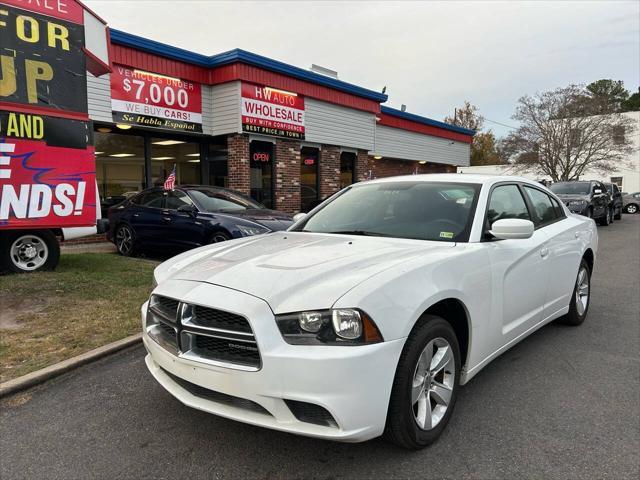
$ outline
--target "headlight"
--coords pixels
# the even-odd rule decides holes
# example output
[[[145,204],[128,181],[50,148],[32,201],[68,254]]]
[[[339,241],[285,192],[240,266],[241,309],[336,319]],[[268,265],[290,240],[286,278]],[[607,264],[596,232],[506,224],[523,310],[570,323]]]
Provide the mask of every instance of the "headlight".
[[[355,309],[331,309],[327,310],[308,311],[285,314],[276,316],[276,322],[286,342],[295,345],[358,345],[374,343],[384,341],[379,330],[373,321],[365,312]]]
[[[586,204],[586,202],[584,201],[569,201],[567,205],[568,206],[582,206]]]
[[[252,226],[240,225],[236,225],[236,227],[240,232],[242,236],[252,236],[261,234],[269,232],[270,230],[264,227],[258,226],[259,225]]]

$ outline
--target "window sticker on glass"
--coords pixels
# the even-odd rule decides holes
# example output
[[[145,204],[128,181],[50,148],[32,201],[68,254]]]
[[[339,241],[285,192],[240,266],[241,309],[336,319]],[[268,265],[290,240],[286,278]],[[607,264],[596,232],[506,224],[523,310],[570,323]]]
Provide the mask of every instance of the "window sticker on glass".
[[[449,239],[453,238],[454,235],[453,232],[440,232],[440,238],[444,238]]]

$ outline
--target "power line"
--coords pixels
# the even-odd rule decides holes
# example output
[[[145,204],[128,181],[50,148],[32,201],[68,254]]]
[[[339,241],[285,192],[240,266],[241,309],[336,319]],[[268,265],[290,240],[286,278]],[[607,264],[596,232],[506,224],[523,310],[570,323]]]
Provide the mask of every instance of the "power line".
[[[483,117],[484,120],[488,122],[492,123],[508,128],[515,130],[519,129],[518,128],[510,125],[506,125],[506,124],[491,120],[485,117]]]

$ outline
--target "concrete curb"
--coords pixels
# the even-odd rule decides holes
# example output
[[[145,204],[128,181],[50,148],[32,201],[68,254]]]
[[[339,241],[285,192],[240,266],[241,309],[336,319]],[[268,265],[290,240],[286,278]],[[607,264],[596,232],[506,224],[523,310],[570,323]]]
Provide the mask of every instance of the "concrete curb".
[[[82,354],[14,379],[0,383],[0,398],[10,395],[42,383],[78,367],[94,361],[133,345],[141,341],[142,334],[140,333],[89,351]]]

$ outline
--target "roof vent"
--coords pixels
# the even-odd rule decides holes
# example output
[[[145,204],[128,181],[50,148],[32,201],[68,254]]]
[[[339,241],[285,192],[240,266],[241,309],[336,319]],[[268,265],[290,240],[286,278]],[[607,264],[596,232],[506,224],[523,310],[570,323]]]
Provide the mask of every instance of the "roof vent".
[[[402,112],[406,112],[406,105],[404,104],[401,105],[401,110]]]
[[[338,79],[338,72],[315,64],[311,64],[310,70],[314,72],[323,75],[328,76],[335,79]]]

